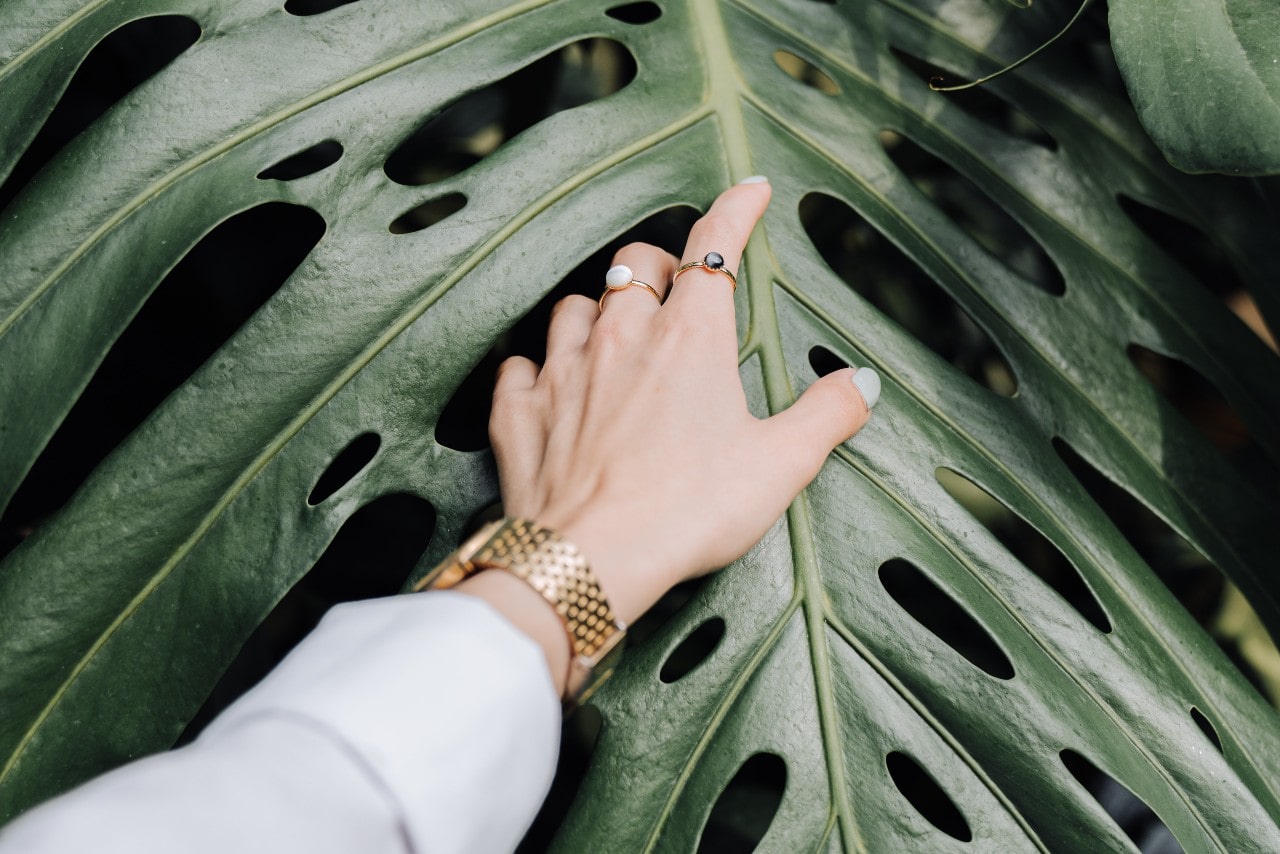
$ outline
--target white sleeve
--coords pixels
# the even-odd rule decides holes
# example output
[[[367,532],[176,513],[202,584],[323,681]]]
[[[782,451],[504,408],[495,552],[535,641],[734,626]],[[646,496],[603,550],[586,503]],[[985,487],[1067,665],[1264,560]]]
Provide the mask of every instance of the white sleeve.
[[[332,609],[318,627],[259,685],[230,707],[190,746],[124,766],[23,815],[0,832],[0,852],[229,852],[365,852],[390,854],[513,850],[535,815],[554,775],[560,726],[560,707],[541,649],[481,600],[464,594],[438,592],[345,604]]]

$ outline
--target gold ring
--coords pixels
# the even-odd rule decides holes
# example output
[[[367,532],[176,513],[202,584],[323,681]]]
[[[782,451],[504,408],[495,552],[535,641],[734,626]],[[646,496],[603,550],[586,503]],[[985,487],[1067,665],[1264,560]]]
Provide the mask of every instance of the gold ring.
[[[624,265],[616,265],[610,269],[606,275],[606,287],[599,300],[599,308],[602,313],[606,299],[612,292],[624,290],[633,286],[644,287],[661,305],[663,301],[662,297],[652,285],[635,279],[630,268]]]
[[[673,288],[679,276],[686,271],[696,268],[701,268],[711,272],[720,273],[727,277],[732,284],[735,293],[737,285],[736,276],[725,267],[725,260],[721,254],[713,251],[706,254],[702,260],[687,263],[678,268],[672,278]]]

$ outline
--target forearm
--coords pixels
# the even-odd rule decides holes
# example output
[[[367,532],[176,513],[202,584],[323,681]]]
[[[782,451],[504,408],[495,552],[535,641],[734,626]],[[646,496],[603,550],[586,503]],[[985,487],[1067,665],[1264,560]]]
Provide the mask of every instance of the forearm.
[[[0,836],[0,851],[26,854],[72,850],[222,852],[400,852],[407,838],[412,850],[440,852],[513,849],[536,812],[553,776],[561,711],[539,651],[522,633],[472,596],[432,593],[353,603],[336,607],[272,674],[219,717],[192,746],[126,766],[17,819]]]
[[[487,571],[471,576],[456,586],[454,590],[482,600],[504,617],[538,646],[546,660],[549,674],[557,696],[562,697],[565,692],[570,656],[569,646],[564,626],[549,603],[527,584],[514,576],[502,571]]]

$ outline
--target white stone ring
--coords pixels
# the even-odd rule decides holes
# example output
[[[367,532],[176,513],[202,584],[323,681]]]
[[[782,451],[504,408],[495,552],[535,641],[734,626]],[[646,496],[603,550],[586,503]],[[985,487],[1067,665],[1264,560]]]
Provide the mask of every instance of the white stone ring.
[[[606,298],[613,292],[624,290],[633,286],[638,286],[647,290],[661,304],[663,300],[661,295],[649,284],[635,279],[632,270],[624,265],[616,265],[608,270],[605,277],[606,288],[599,300],[600,311],[603,312]]]

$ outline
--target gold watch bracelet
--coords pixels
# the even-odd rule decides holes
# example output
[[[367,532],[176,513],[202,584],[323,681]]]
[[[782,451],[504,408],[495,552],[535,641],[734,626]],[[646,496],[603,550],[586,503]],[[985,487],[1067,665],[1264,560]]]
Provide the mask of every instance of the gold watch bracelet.
[[[498,568],[520,578],[553,607],[564,626],[570,645],[570,660],[565,699],[566,709],[586,700],[612,672],[619,658],[626,627],[615,615],[599,583],[580,550],[554,532],[526,519],[509,517],[484,526],[415,585],[414,591],[449,589],[479,571]]]

